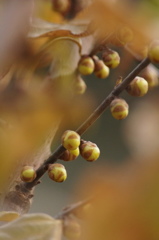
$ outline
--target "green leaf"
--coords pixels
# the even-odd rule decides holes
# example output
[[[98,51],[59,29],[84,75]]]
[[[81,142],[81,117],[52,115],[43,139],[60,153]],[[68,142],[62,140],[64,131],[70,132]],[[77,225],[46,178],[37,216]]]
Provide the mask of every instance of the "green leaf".
[[[56,220],[46,214],[42,214],[38,213],[39,214],[28,214],[24,215],[16,220],[6,224],[0,227],[0,240],[59,240],[61,239],[62,231],[62,225],[60,220]]]

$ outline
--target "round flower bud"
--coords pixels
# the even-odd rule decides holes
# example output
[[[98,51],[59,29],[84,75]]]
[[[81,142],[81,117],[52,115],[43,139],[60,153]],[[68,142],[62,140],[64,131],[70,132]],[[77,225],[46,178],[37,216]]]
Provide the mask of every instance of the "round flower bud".
[[[63,14],[61,15],[66,15],[69,11],[71,7],[71,1],[69,0],[52,0],[53,8],[53,9],[59,13]]]
[[[126,89],[128,93],[132,96],[136,96],[140,97],[145,95],[148,91],[148,83],[144,78],[140,77],[135,77],[134,79],[129,85]]]
[[[86,160],[91,162],[95,161],[99,158],[100,152],[100,151],[96,144],[89,141],[85,142],[80,145],[80,153],[82,157]]]
[[[60,157],[61,160],[67,161],[71,161],[76,159],[79,155],[80,151],[79,152],[79,147],[74,150],[66,150]]]
[[[148,56],[151,62],[152,61],[154,63],[159,63],[159,41],[155,41],[154,44],[153,42],[149,49]]]
[[[151,89],[159,85],[159,75],[157,69],[154,69],[156,68],[152,65],[147,66],[145,69],[144,68],[140,74],[141,77],[145,79],[148,83],[148,88]]]
[[[77,94],[84,94],[86,90],[87,86],[84,80],[79,76],[78,77],[75,81],[73,87],[74,92]]]
[[[89,75],[93,73],[95,65],[94,66],[94,62],[92,58],[88,56],[84,56],[86,55],[82,56],[78,64],[78,70],[81,74],[85,75]]]
[[[99,60],[95,61],[95,67],[94,74],[99,78],[103,79],[107,77],[108,77],[109,73],[109,69],[104,63],[102,60]]]
[[[64,132],[62,136],[62,144],[66,149],[70,151],[70,150],[74,150],[79,147],[80,143],[80,138],[79,134],[74,131],[68,130]]]
[[[128,115],[129,111],[129,107],[125,100],[123,99],[115,99],[111,102],[110,106],[110,110],[113,117],[118,120],[125,119]]]
[[[116,36],[119,41],[124,45],[132,41],[134,37],[133,31],[128,27],[124,26],[125,27],[122,27],[117,31]]]
[[[48,172],[49,178],[56,182],[63,182],[65,181],[67,177],[67,173],[65,167],[61,164],[56,163],[54,164],[50,164],[48,170]]]
[[[110,68],[115,68],[119,65],[120,61],[120,57],[118,53],[117,52],[110,49],[109,50],[104,52],[102,56],[102,58],[104,62],[104,64],[108,66]]]
[[[36,173],[35,169],[31,166],[26,166],[21,170],[21,174],[20,177],[22,181],[27,182],[32,182],[36,177]]]
[[[63,228],[63,233],[66,238],[70,240],[75,240],[79,239],[79,238],[81,235],[81,228],[77,221],[74,219],[70,217],[66,217],[65,219],[64,217]]]

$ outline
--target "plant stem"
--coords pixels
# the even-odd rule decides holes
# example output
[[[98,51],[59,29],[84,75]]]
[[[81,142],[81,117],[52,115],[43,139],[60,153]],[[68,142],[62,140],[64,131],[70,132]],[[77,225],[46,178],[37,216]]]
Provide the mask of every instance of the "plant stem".
[[[122,82],[122,83],[115,87],[112,91],[104,100],[95,110],[86,120],[76,131],[79,135],[81,135],[86,132],[86,131],[102,114],[109,106],[112,101],[121,94],[130,83],[140,72],[142,70],[150,64],[150,60],[147,58],[140,63],[134,69]],[[21,188],[24,192],[26,191],[27,192],[31,189],[36,185],[38,184],[39,180],[44,174],[47,170],[50,163],[51,164],[55,163],[64,152],[66,150],[61,144],[55,151],[37,170],[37,176],[35,180],[33,182],[29,183],[23,183],[21,184]]]

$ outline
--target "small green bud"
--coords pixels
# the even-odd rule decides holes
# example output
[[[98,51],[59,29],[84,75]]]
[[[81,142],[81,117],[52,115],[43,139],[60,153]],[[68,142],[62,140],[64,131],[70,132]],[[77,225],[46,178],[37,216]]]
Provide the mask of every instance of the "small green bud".
[[[91,162],[95,161],[99,158],[100,154],[100,151],[96,144],[89,141],[87,141],[83,143],[80,146],[80,153],[82,157],[86,160]]]
[[[50,164],[48,170],[48,172],[49,178],[56,182],[63,182],[65,181],[67,177],[67,173],[65,168],[62,164],[56,163],[54,164]]]
[[[80,154],[79,147],[74,150],[66,150],[62,155],[61,157],[60,155],[60,159],[66,161],[71,161],[76,159],[79,155]]]
[[[84,56],[86,55],[82,56],[78,64],[78,70],[81,74],[85,75],[89,75],[93,73],[95,65],[94,66],[94,62],[92,58],[88,56]]]
[[[135,77],[134,79],[129,85],[126,89],[128,93],[132,96],[135,96],[140,97],[145,95],[148,91],[148,83],[144,78],[140,77],[136,76],[138,77]]]
[[[110,49],[107,50],[109,51],[105,51],[102,56],[102,58],[104,62],[104,64],[108,66],[110,68],[115,68],[119,65],[120,61],[120,57],[118,53],[117,52]]]
[[[152,43],[149,49],[148,56],[151,62],[155,63],[159,63],[159,41],[156,41]]]
[[[129,111],[129,107],[125,100],[123,99],[121,99],[117,98],[119,99],[115,99],[111,102],[110,106],[110,110],[113,117],[118,120],[125,119],[128,115]]]
[[[64,132],[62,136],[62,144],[66,149],[70,151],[70,150],[74,150],[78,148],[80,144],[80,138],[79,134],[74,131],[68,130]]]
[[[148,88],[151,89],[159,85],[159,76],[157,68],[156,70],[155,67],[152,65],[147,66],[145,69],[144,69],[141,71],[140,76],[145,79],[148,83]]]
[[[103,79],[107,77],[108,77],[109,73],[109,69],[104,63],[102,60],[96,60],[95,63],[95,67],[94,74],[99,78]]]
[[[70,240],[75,240],[79,239],[79,238],[81,235],[81,228],[77,221],[74,219],[70,217],[65,217],[63,223],[63,233],[66,238]]]
[[[31,166],[26,166],[21,170],[21,174],[20,177],[22,181],[27,182],[32,182],[36,177],[36,173],[35,169]]]

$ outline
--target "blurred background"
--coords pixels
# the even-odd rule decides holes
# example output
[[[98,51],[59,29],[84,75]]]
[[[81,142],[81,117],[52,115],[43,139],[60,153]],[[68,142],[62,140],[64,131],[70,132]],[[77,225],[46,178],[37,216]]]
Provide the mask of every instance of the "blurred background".
[[[102,152],[97,162],[91,163],[87,162],[79,156],[77,160],[69,162],[62,162],[66,167],[68,174],[67,182],[60,184],[50,181],[47,176],[43,177],[41,185],[37,186],[32,207],[30,211],[33,212],[37,212],[41,211],[53,215],[57,213],[62,207],[76,200],[81,199],[81,194],[77,187],[83,177],[88,174],[86,181],[90,173],[98,172],[100,176],[100,170],[96,170],[100,167],[108,169],[121,169],[121,167],[133,163],[132,157],[136,156],[141,159],[138,160],[142,162],[144,157],[153,154],[158,148],[158,110],[156,109],[158,100],[158,86],[148,92],[147,96],[141,97],[133,97],[124,91],[121,96],[121,97],[125,99],[129,105],[130,113],[126,119],[122,120],[116,120],[111,116],[109,108],[83,136],[84,140],[89,140],[97,144]],[[138,63],[130,53],[125,51],[122,47],[113,46],[112,49],[117,51],[120,55],[121,59],[121,63],[117,69],[111,69],[109,77],[105,79],[99,79],[93,75],[84,78],[87,85],[87,89],[84,96],[77,96],[77,100],[72,107],[76,110],[76,103],[80,104],[81,99],[84,98],[84,102],[86,109],[80,109],[76,117],[69,115],[69,122],[67,122],[66,126],[61,126],[56,135],[52,145],[52,150],[53,152],[60,143],[60,138],[64,130],[69,129],[76,129],[103,100],[110,92],[113,88],[118,77],[122,75],[123,79],[133,68]],[[144,15],[146,10],[151,15],[153,11],[153,17],[155,18],[154,10],[157,3],[148,1],[125,1],[125,4],[131,8],[138,12],[139,5],[142,10]],[[38,13],[43,19],[50,21],[55,21],[50,18],[53,16],[49,7],[50,2],[44,2],[42,0],[39,6]],[[78,116],[84,112],[84,116]]]
[[[0,141],[1,145],[1,179],[0,188],[4,188],[4,182],[7,181],[6,173],[11,172],[11,178],[15,179],[19,172],[18,165],[24,155],[29,156],[33,147],[40,145],[48,133],[53,122],[56,122],[63,116],[51,146],[51,151],[54,152],[61,142],[61,134],[68,129],[74,130],[80,126],[113,89],[119,77],[125,78],[143,58],[147,56],[144,48],[153,40],[159,38],[158,19],[159,4],[157,0],[133,1],[109,1],[67,1],[72,7],[67,11],[58,12],[55,6],[56,1],[46,0],[35,1],[33,16],[48,22],[32,23],[32,28],[28,30],[28,23],[24,22],[18,25],[20,30],[18,34],[13,34],[12,28],[6,31],[9,21],[10,14],[2,14],[1,22],[7,24],[0,28],[3,37],[0,41],[0,49],[4,50],[0,59],[0,68],[5,71],[0,71],[0,76],[3,81],[0,87],[1,94],[0,101],[1,117],[15,126],[6,137],[2,129]],[[158,64],[151,66],[155,72],[150,81],[155,79],[155,86],[149,88],[148,93],[143,97],[132,97],[125,90],[121,95],[129,105],[129,116],[123,120],[117,120],[112,117],[109,108],[81,138],[96,143],[100,149],[101,154],[98,160],[92,163],[85,161],[80,155],[75,161],[65,162],[59,159],[58,162],[65,165],[68,175],[67,181],[61,183],[57,183],[48,178],[46,173],[42,179],[42,183],[37,186],[30,212],[42,212],[54,216],[64,207],[72,203],[93,195],[98,196],[95,200],[95,206],[90,215],[90,220],[83,239],[109,239],[113,240],[134,239],[154,240],[159,238],[159,230],[158,226],[159,214],[158,202],[159,198],[158,190],[159,186],[158,172],[159,166],[158,160],[159,152],[159,111]],[[63,50],[52,47],[52,39],[65,36],[66,32],[72,39],[78,31],[79,36],[86,45],[86,49],[83,53],[88,53],[92,50],[87,51],[92,43],[83,33],[87,33],[81,22],[88,20],[88,17],[93,17],[94,25],[89,28],[97,31],[97,40],[101,40],[105,35],[109,35],[109,31],[116,23],[118,28],[125,25],[133,29],[135,42],[128,44],[118,44],[112,41],[107,44],[120,54],[121,64],[116,69],[110,69],[110,75],[105,79],[99,79],[93,75],[87,76],[82,76],[87,86],[86,92],[82,95],[77,95],[68,107],[64,97],[69,97],[69,92],[60,92],[60,98],[51,81],[50,65],[56,71],[59,66],[53,64],[59,54],[63,55],[66,66],[69,66],[69,60],[71,53],[67,57],[68,49]],[[76,39],[74,52],[79,51],[81,42]],[[41,158],[37,155],[35,166],[40,165]],[[31,163],[31,158],[25,159],[22,165]],[[1,9],[6,8],[5,1],[1,1]],[[16,42],[16,46],[11,44],[10,38]],[[49,149],[44,159],[50,155]],[[29,30],[29,38],[25,35]],[[60,59],[58,63],[65,65]],[[73,28],[71,24],[78,24]],[[67,31],[62,33],[61,28]],[[18,50],[15,55],[14,49]],[[16,56],[14,60],[11,56]],[[16,19],[13,23],[17,24]],[[134,50],[135,54],[131,55]],[[97,55],[101,58],[101,54]]]

